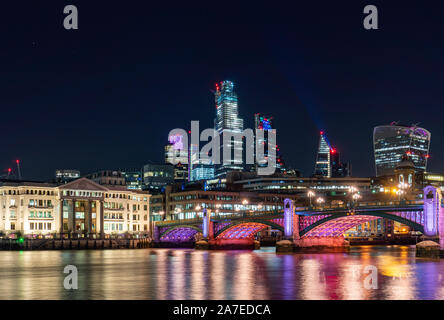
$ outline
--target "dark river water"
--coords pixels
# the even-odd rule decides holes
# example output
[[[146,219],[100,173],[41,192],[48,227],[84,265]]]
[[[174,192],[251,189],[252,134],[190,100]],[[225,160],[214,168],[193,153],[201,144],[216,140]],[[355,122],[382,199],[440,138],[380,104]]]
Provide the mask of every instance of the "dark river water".
[[[404,246],[361,246],[352,248],[350,253],[320,254],[276,254],[274,248],[265,248],[255,251],[198,251],[191,249],[165,249],[66,251],[28,251],[24,252],[4,251],[0,253],[0,299],[260,299],[444,299],[444,260],[419,259],[415,257],[414,247]],[[65,276],[63,270],[66,265],[75,265],[78,271],[78,290],[66,290],[63,285]]]

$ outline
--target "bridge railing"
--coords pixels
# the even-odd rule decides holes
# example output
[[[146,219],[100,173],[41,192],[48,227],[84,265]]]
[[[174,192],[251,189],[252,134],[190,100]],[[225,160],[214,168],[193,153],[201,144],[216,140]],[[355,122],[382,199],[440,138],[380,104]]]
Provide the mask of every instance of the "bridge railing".
[[[211,214],[211,220],[221,220],[233,218],[253,217],[257,216],[276,215],[283,213],[280,211],[273,210],[275,211],[256,211],[248,212],[248,211],[237,213],[219,215],[221,214]],[[158,226],[161,226],[175,224],[189,224],[198,223],[202,222],[202,217],[199,216],[194,218],[184,219],[157,221],[154,223]]]
[[[354,208],[364,208],[387,207],[395,207],[405,205],[423,205],[423,200],[395,200],[397,201],[380,202],[382,201],[360,202],[354,204],[348,203],[340,205],[330,205],[306,207],[296,207],[294,212],[301,212],[314,213],[319,212],[332,211],[340,209],[346,210]],[[274,211],[245,211],[237,213],[227,214],[219,215],[221,214],[211,214],[211,220],[221,220],[233,218],[253,217],[260,216],[275,215],[282,214],[282,211],[272,210]],[[162,226],[176,224],[195,224],[203,222],[201,216],[193,218],[158,221],[155,222],[156,226]]]
[[[424,200],[394,200],[392,201],[387,201],[385,202],[381,201],[361,202],[351,203],[347,203],[340,205],[326,205],[320,206],[304,207],[300,207],[296,208],[296,211],[304,212],[305,211],[325,211],[339,209],[365,208],[382,207],[394,207],[406,205],[422,205]]]

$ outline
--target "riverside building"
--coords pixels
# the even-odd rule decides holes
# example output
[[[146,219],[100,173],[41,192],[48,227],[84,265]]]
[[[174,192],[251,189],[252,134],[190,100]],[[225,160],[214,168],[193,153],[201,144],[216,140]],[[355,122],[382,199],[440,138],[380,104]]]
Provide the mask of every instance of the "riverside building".
[[[123,236],[128,234],[138,237],[148,235],[150,231],[149,216],[149,193],[138,190],[130,190],[123,186],[100,185],[86,178],[81,178],[62,185],[38,182],[5,180],[0,181],[0,232],[5,236],[13,237],[22,236],[28,237],[103,238],[111,236]]]

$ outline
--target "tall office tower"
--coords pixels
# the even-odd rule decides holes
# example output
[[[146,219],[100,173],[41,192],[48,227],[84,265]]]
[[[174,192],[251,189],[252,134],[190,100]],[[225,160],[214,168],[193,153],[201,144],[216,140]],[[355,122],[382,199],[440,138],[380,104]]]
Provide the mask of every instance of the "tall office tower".
[[[351,165],[349,162],[343,163],[340,158],[340,154],[335,148],[331,148],[330,152],[331,172],[331,177],[346,177],[351,176]]]
[[[260,113],[256,113],[254,116],[255,129],[260,129],[264,130],[264,139],[259,139],[256,143],[264,145],[264,160],[258,162],[256,148],[255,151],[255,157],[256,161],[255,164],[255,168],[263,166],[267,166],[267,161],[269,152],[269,148],[268,143],[269,143],[267,130],[275,129],[273,126],[273,117],[266,117]],[[275,150],[274,152],[276,156],[276,171],[281,172],[285,170],[279,146],[275,145],[271,147]]]
[[[324,131],[321,131],[320,134],[319,145],[317,154],[316,159],[314,174],[314,176],[331,177],[331,147],[327,139]]]
[[[403,155],[408,155],[414,164],[416,172],[422,172],[426,170],[431,137],[431,133],[425,129],[414,125],[410,126],[402,125],[394,122],[389,125],[378,126],[374,128],[373,138],[376,176],[393,175],[395,167],[402,159]]]
[[[243,119],[239,118],[238,113],[238,99],[237,95],[234,91],[234,84],[230,81],[223,81],[219,84],[216,84],[215,98],[216,110],[216,117],[214,121],[215,127],[220,136],[221,142],[221,150],[220,154],[221,158],[221,164],[216,167],[216,175],[219,176],[223,175],[230,171],[237,170],[244,170],[244,164],[243,159],[234,159],[234,151],[237,150],[243,151],[243,141],[236,141],[232,140],[224,145],[223,138],[224,133],[232,134],[235,133],[241,134],[243,130]],[[224,148],[231,148],[231,159],[224,165],[223,153]]]

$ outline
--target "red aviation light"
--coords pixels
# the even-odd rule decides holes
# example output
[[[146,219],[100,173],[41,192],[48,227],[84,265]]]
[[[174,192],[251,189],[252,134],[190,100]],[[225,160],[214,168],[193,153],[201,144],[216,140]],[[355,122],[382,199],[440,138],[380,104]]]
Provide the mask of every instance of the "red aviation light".
[[[425,158],[429,159],[427,158],[430,158],[430,156],[431,155],[427,154],[426,153]]]
[[[9,174],[12,170],[11,168],[8,168],[8,169]]]
[[[332,148],[331,148],[330,152],[333,154],[337,153],[336,152],[336,149]]]
[[[18,165],[20,162],[20,160],[17,159],[16,162]]]
[[[320,135],[324,135],[324,131],[320,131]]]

